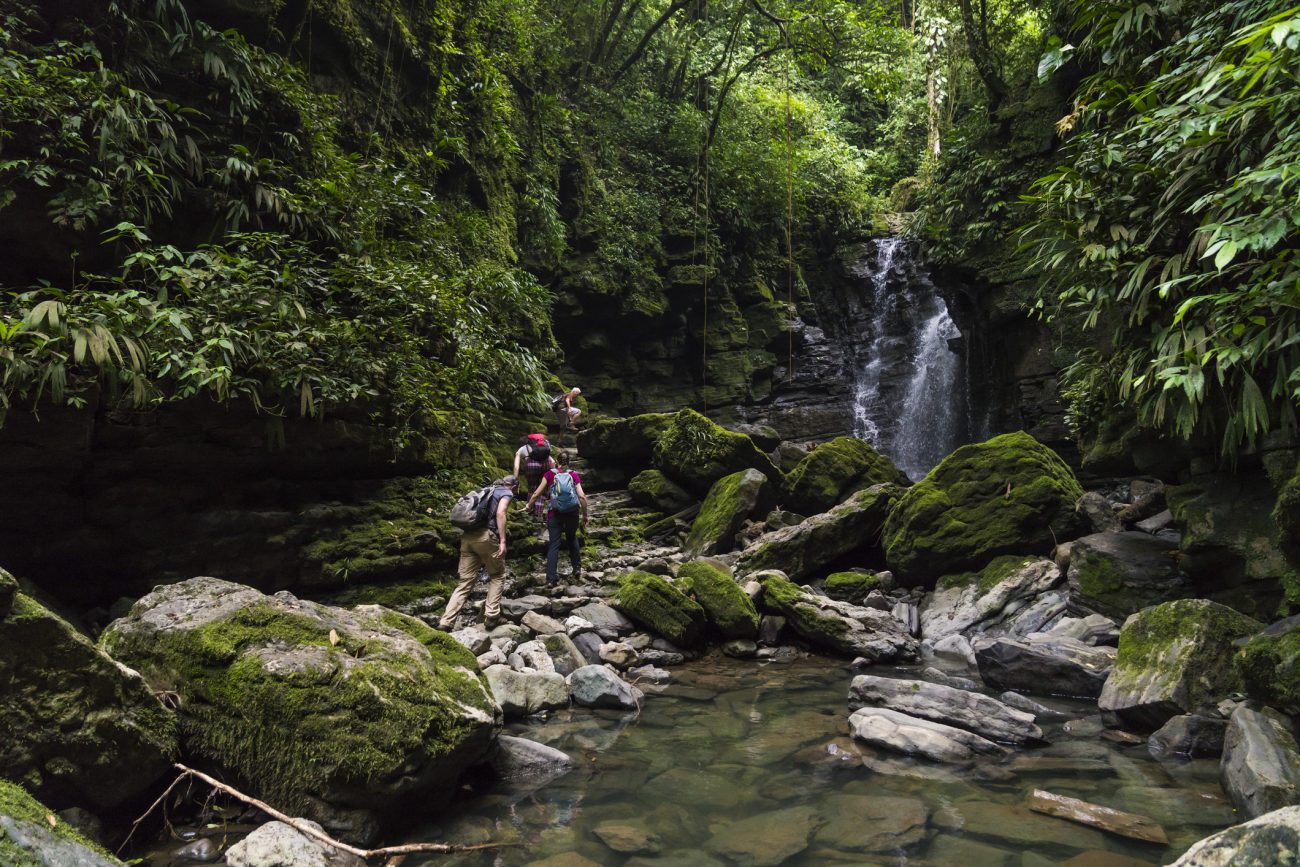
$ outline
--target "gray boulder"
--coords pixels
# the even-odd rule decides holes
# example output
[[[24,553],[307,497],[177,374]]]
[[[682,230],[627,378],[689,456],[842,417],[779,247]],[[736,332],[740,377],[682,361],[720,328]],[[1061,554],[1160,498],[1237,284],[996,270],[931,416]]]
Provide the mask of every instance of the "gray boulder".
[[[851,713],[849,720],[851,733],[856,738],[872,745],[909,756],[917,756],[934,761],[949,763],[962,763],[971,761],[981,755],[1006,755],[1009,751],[995,743],[969,731],[922,719],[884,708],[864,708]]]
[[[1100,614],[1092,613],[1082,617],[1062,617],[1043,632],[1049,635],[1074,639],[1093,646],[1117,646],[1121,628],[1112,620]]]
[[[52,811],[17,785],[0,779],[0,863],[22,867],[124,867],[123,862],[111,856],[85,838],[67,822],[59,822],[52,828],[46,822]]]
[[[461,771],[486,757],[500,721],[500,709],[470,650],[418,619],[370,604],[344,609],[298,599],[285,591],[269,597],[252,588],[213,578],[197,578],[156,588],[104,632],[101,645],[116,658],[136,667],[153,687],[177,693],[186,750],[212,759],[223,773],[283,810],[312,818],[350,839],[366,842],[378,833],[378,814],[417,803],[430,810],[456,792]]]
[[[1196,843],[1174,863],[1171,867],[1276,867],[1283,864],[1295,864],[1295,854],[1300,851],[1300,807],[1288,806],[1262,815],[1242,824],[1231,827]]]
[[[634,632],[636,628],[634,623],[619,611],[602,602],[593,602],[574,608],[570,615],[576,616],[591,623],[597,634],[606,640],[615,640],[621,635]]]
[[[1041,741],[1043,732],[1034,724],[1034,715],[1013,708],[989,696],[924,681],[887,678],[870,675],[858,675],[850,684],[848,703],[851,711],[863,707],[883,707],[919,718],[965,729],[993,741],[1017,744]]]
[[[543,711],[567,707],[569,703],[569,693],[565,677],[555,672],[521,672],[504,665],[493,665],[483,671],[495,699],[506,718],[518,718]]]
[[[465,647],[476,656],[483,654],[492,646],[491,639],[487,632],[479,628],[471,626],[450,633],[452,638]]]
[[[834,600],[809,592],[780,577],[780,573],[766,573],[762,579],[764,607],[785,617],[790,628],[811,643],[852,656],[860,656],[873,661],[885,661],[899,658],[914,659],[919,654],[919,644],[903,623],[889,613]]]
[[[1121,523],[1110,503],[1104,496],[1096,492],[1086,492],[1079,498],[1075,508],[1076,513],[1093,533],[1108,533],[1120,531],[1122,527]]]
[[[568,681],[574,703],[582,706],[594,708],[638,709],[645,694],[639,689],[627,683],[612,670],[602,665],[588,665],[575,671],[569,676]]]
[[[1070,587],[1077,600],[1103,614],[1122,619],[1147,606],[1190,596],[1195,591],[1188,578],[1181,573],[1176,556],[1179,548],[1176,543],[1140,531],[1098,533],[1075,540],[1072,545],[1068,577]]]
[[[1117,662],[1100,695],[1099,706],[1108,717],[1126,726],[1148,730],[1156,729],[1174,716],[1210,707],[1229,694],[1244,690],[1235,662],[1233,640],[1255,634],[1264,625],[1225,606],[1200,598],[1171,601],[1143,610],[1127,618],[1121,633]]]
[[[521,624],[538,635],[549,635],[566,631],[564,625],[554,618],[536,611],[529,611],[521,618]]]
[[[1114,663],[1115,653],[1113,648],[1093,647],[1071,639],[1032,634],[1022,639],[1001,638],[980,640],[975,643],[976,658],[981,677],[987,685],[996,689],[1043,695],[1094,697],[1100,693]]]
[[[311,837],[284,822],[274,821],[261,826],[230,848],[226,854],[226,863],[231,867],[364,867],[364,862],[357,857]],[[323,830],[320,824],[307,820],[295,820],[318,830]]]
[[[1271,715],[1241,705],[1232,714],[1225,737],[1220,773],[1222,786],[1236,807],[1250,817],[1257,817],[1285,806],[1300,804],[1300,750],[1288,728]]]
[[[735,572],[739,576],[770,569],[783,571],[792,581],[799,581],[857,549],[878,547],[881,528],[892,505],[899,495],[899,487],[892,485],[877,485],[856,493],[827,512],[813,516],[796,525],[765,533],[741,553]]]
[[[176,719],[139,674],[114,661],[68,623],[28,595],[16,591],[16,582],[0,569],[0,588],[10,581],[7,611],[0,619],[0,772],[27,785],[42,801],[57,809],[77,804],[97,810],[112,809],[143,794],[168,771],[178,748]]]
[[[1222,754],[1228,722],[1224,719],[1198,715],[1179,715],[1173,717],[1148,739],[1148,750],[1156,758],[1172,756],[1191,757],[1216,757]]]
[[[961,634],[970,637],[983,634],[997,635],[1015,632],[1013,625],[1016,615],[1050,590],[1064,584],[1061,569],[1050,560],[1037,558],[1020,558],[1006,557],[996,561],[980,573],[970,576],[970,580],[943,585],[929,597],[920,614],[921,636],[936,641],[951,635]],[[1002,570],[992,571],[998,566],[1003,566]]]
[[[498,777],[507,782],[534,785],[551,781],[566,773],[574,767],[574,760],[565,753],[549,746],[527,739],[505,735],[499,735],[496,747],[489,760],[489,764]]]

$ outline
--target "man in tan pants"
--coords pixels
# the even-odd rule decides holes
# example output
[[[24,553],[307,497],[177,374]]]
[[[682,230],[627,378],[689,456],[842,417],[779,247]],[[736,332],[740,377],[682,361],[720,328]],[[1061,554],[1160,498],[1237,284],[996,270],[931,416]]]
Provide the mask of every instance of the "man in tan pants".
[[[494,484],[487,527],[463,530],[458,568],[459,582],[448,603],[439,623],[439,628],[448,629],[470,595],[471,589],[478,579],[480,566],[487,572],[489,583],[484,609],[484,621],[487,628],[493,628],[500,619],[500,601],[504,582],[507,510],[517,481],[515,476],[507,476]]]

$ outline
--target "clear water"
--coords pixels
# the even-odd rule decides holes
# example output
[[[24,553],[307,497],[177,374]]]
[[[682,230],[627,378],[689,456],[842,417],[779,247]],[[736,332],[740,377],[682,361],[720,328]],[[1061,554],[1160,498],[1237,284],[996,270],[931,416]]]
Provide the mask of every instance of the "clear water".
[[[719,844],[750,849],[757,864],[1018,865],[1032,867],[1059,864],[1090,850],[1107,853],[1110,859],[1089,864],[1169,863],[1196,840],[1234,822],[1217,782],[1217,761],[1161,763],[1150,758],[1144,746],[1119,746],[1102,740],[1094,703],[1051,701],[1075,721],[1042,726],[1051,744],[966,770],[905,759],[856,747],[848,737],[846,695],[853,672],[841,662],[813,657],[786,666],[714,657],[674,670],[678,681],[663,694],[649,694],[640,715],[575,709],[545,721],[511,725],[509,732],[563,749],[577,761],[577,769],[539,789],[494,789],[466,799],[455,810],[411,832],[407,839],[470,843],[492,840],[520,845],[487,852],[408,859],[406,864],[525,865],[703,865],[736,863],[715,854]],[[1038,788],[1152,816],[1163,824],[1173,843],[1167,847],[1129,841],[1062,820],[1028,813],[1019,806]],[[656,858],[620,854],[601,842],[594,831],[612,823],[655,834],[660,850]],[[914,670],[877,667],[871,673],[913,677]]]

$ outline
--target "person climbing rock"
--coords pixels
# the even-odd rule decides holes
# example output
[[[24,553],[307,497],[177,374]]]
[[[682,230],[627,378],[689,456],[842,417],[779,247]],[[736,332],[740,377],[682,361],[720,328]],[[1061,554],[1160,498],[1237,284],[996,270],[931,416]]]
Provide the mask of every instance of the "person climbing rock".
[[[573,388],[556,398],[552,402],[552,409],[556,412],[563,430],[577,430],[577,418],[581,415],[581,411],[575,404],[575,399],[581,394],[581,390],[578,386]]]
[[[546,566],[547,586],[552,587],[558,584],[558,562],[561,543],[568,549],[571,565],[571,581],[579,580],[581,573],[581,549],[578,535],[579,525],[585,530],[588,520],[588,505],[579,474],[569,469],[569,453],[563,450],[558,453],[556,468],[546,471],[541,482],[533,492],[528,503],[529,508],[544,494],[550,492],[547,513],[548,545]]]
[[[556,461],[551,455],[551,447],[543,433],[534,433],[524,436],[522,445],[515,454],[513,472],[516,477],[522,476],[517,493],[527,494],[534,490],[541,482],[546,470],[556,467]],[[532,507],[525,510],[530,512],[530,516],[539,523],[544,521],[544,504],[538,500]]]
[[[494,482],[488,495],[489,501],[484,510],[486,518],[484,526],[464,528],[462,536],[458,569],[459,581],[439,622],[439,629],[448,629],[470,595],[471,589],[478,579],[480,568],[487,572],[488,588],[484,608],[484,625],[491,630],[500,619],[500,601],[503,589],[505,565],[507,509],[517,484],[517,476],[511,475]]]

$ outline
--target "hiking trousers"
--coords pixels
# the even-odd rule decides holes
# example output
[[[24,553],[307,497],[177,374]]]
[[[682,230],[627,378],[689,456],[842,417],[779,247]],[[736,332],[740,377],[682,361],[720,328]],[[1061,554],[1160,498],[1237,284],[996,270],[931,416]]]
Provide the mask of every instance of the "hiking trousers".
[[[465,530],[462,536],[458,569],[459,582],[452,595],[440,620],[440,626],[447,627],[463,607],[478,579],[480,567],[488,574],[488,588],[484,611],[485,625],[495,623],[500,617],[500,601],[503,589],[505,565],[503,559],[495,556],[500,542],[487,528]]]
[[[579,575],[581,567],[580,546],[578,534],[580,514],[579,508],[568,512],[550,512],[547,517],[548,539],[548,548],[546,566],[547,581],[548,585],[558,584],[558,560],[563,537],[563,545],[568,549],[573,576]]]

